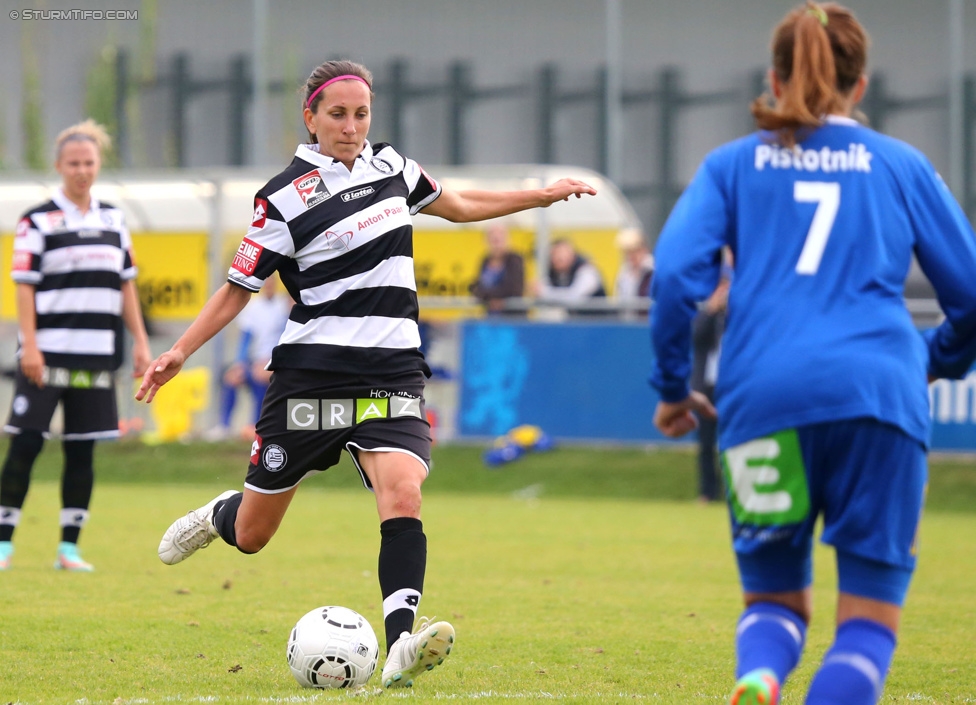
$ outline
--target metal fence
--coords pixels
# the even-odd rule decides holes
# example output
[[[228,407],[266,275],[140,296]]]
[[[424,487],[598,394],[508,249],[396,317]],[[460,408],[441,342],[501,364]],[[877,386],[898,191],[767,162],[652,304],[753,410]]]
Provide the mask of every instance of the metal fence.
[[[579,164],[607,174],[609,167],[608,71],[595,67],[590,86],[564,87],[559,67],[549,63],[539,67],[530,81],[492,86],[477,86],[470,63],[458,60],[447,67],[446,80],[419,82],[412,78],[408,60],[394,60],[379,73],[375,89],[389,101],[388,133],[392,142],[408,153],[411,149],[405,116],[408,109],[426,101],[440,101],[445,107],[444,151],[449,165],[468,165],[473,138],[467,128],[472,110],[486,102],[533,96],[536,103],[535,158],[538,163],[557,164],[564,149],[556,124],[561,111],[584,104],[596,115],[595,164]],[[169,163],[155,166],[186,167],[188,136],[195,126],[189,115],[194,102],[217,91],[226,94],[226,155],[222,165],[241,166],[247,162],[247,123],[255,95],[249,56],[233,56],[224,75],[204,77],[194,74],[191,57],[184,52],[170,58],[167,69],[147,81],[132,76],[129,55],[122,49],[115,55],[117,147],[122,167],[133,167],[130,134],[132,97],[149,92],[168,101]],[[657,128],[652,140],[655,159],[645,160],[636,178],[618,185],[627,197],[648,207],[638,209],[650,233],[657,233],[683,187],[678,174],[677,158],[684,146],[677,126],[692,111],[719,105],[746,105],[764,90],[764,70],[753,71],[743,85],[702,92],[689,91],[683,85],[681,68],[664,67],[651,77],[651,88],[624,86],[620,94],[622,111],[649,110]],[[884,73],[874,73],[862,108],[874,128],[882,132],[893,117],[909,111],[950,111],[950,100],[946,91],[916,96],[894,95]],[[971,219],[976,218],[976,76],[965,76],[961,107],[963,162],[958,190],[963,208]],[[295,89],[291,83],[274,79],[266,84],[267,94],[282,95]],[[742,124],[734,126],[735,133],[744,134],[752,127],[744,110]]]

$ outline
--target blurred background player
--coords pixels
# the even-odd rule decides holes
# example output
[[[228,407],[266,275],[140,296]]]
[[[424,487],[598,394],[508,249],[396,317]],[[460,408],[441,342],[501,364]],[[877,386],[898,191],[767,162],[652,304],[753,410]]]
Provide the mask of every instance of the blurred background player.
[[[703,393],[714,405],[722,333],[724,329],[731,270],[729,266],[723,266],[723,273],[715,290],[702,304],[694,318],[692,331],[693,363],[690,383],[691,389]],[[721,483],[719,479],[718,430],[717,420],[709,414],[696,414],[698,425],[697,431],[698,501],[705,503],[722,498]]]
[[[521,311],[506,309],[506,299],[523,297],[525,285],[524,262],[522,256],[512,250],[510,246],[508,229],[500,223],[492,223],[487,228],[485,238],[488,252],[481,262],[478,278],[470,287],[470,292],[484,304],[489,315],[523,315]]]
[[[251,440],[272,372],[266,368],[271,359],[273,350],[285,328],[293,302],[286,294],[279,291],[277,276],[271,276],[266,282],[259,295],[252,298],[236,320],[240,333],[235,359],[225,372],[222,379],[219,415],[219,423],[204,435],[205,440],[218,441],[226,439],[234,435],[231,429],[232,419],[240,388],[248,388],[254,405],[250,423],[241,430],[240,436]]]
[[[93,565],[83,560],[77,546],[81,529],[87,521],[94,480],[93,459],[95,439],[117,438],[120,432],[113,372],[122,364],[122,325],[133,335],[133,366],[136,378],[143,374],[151,357],[134,278],[136,274],[130,237],[121,210],[91,197],[91,188],[99,173],[102,153],[111,143],[102,127],[88,119],[59,133],[55,146],[55,167],[63,181],[51,200],[28,210],[18,223],[14,245],[12,276],[15,282],[19,336],[18,365],[11,414],[4,430],[13,435],[0,476],[0,571],[11,567],[12,540],[29,487],[31,472],[59,402],[63,409],[62,445],[64,460],[61,490],[61,536],[54,568],[90,572]]]
[[[172,348],[150,364],[136,397],[151,402],[158,389],[178,373],[189,356],[230,322],[275,271],[297,303],[271,359],[273,375],[258,424],[243,493],[230,490],[174,522],[164,534],[157,552],[165,564],[177,564],[219,537],[245,554],[258,552],[271,540],[303,478],[336,465],[344,448],[351,456],[365,486],[375,493],[381,536],[378,571],[388,652],[381,676],[384,687],[412,686],[414,678],[442,663],[452,649],[455,628],[447,622],[421,620],[412,634],[425,579],[428,546],[421,519],[421,487],[429,472],[431,439],[423,397],[428,368],[419,350],[418,305],[414,272],[412,216],[421,211],[454,222],[482,221],[596,192],[584,182],[566,178],[542,189],[502,192],[444,189],[414,161],[400,155],[391,145],[366,141],[372,115],[372,73],[351,61],[327,61],[312,72],[304,87],[303,118],[311,143],[298,145],[293,162],[255,194],[256,214],[225,282]]]
[[[651,328],[655,359],[651,380],[661,395],[654,422],[668,436],[677,437],[695,427],[693,412],[715,413],[707,398],[688,387],[690,323],[697,304],[714,290],[721,274],[723,246],[730,247],[735,261],[716,392],[723,464],[728,475],[732,535],[746,605],[736,629],[736,682],[730,703],[776,705],[780,688],[800,660],[811,615],[812,533],[819,514],[823,516],[822,541],[835,547],[839,587],[834,640],[810,682],[806,704],[872,705],[880,699],[894,651],[903,604],[916,563],[916,539],[927,476],[926,452],[931,422],[926,379],[963,377],[976,357],[976,237],[965,215],[927,159],[914,148],[863,126],[850,117],[866,89],[867,34],[851,12],[840,5],[807,3],[789,12],[773,32],[770,83],[774,104],[761,96],[751,107],[760,131],[725,145],[709,154],[669,217],[657,247]],[[902,297],[914,254],[935,289],[946,320],[920,335]]]

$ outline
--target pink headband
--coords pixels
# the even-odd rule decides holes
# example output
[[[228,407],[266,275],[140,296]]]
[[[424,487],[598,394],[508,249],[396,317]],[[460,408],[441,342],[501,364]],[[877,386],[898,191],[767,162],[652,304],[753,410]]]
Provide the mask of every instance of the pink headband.
[[[338,81],[345,80],[358,80],[371,89],[368,82],[360,76],[354,75],[340,75],[325,82],[314,91],[310,96],[307,102],[307,107],[310,107],[311,103],[318,94],[326,87]]]

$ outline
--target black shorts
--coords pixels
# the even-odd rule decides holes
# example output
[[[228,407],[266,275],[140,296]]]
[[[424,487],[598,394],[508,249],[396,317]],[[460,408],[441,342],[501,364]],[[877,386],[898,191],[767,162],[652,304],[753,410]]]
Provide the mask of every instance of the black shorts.
[[[28,380],[18,367],[15,379],[15,387],[10,417],[4,431],[15,434],[25,431],[37,431],[47,435],[49,431],[51,420],[59,402],[63,405],[63,440],[85,440],[119,438],[119,429],[116,394],[113,373],[109,371],[82,371],[53,368],[45,368],[45,387],[38,387]]]
[[[402,452],[417,458],[429,471],[431,439],[423,395],[425,377],[420,371],[371,385],[368,380],[312,370],[283,369],[273,373],[257,425],[245,487],[266,494],[280,493],[295,487],[307,476],[323,471],[337,464],[343,449],[350,453],[366,488],[372,488],[358,461],[357,451],[385,451]]]

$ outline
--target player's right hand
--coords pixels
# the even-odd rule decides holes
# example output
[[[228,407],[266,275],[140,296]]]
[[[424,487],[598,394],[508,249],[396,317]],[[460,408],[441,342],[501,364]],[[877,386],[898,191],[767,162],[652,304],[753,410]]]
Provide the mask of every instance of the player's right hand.
[[[171,349],[152,362],[147,368],[140,386],[134,398],[138,401],[145,399],[146,403],[150,403],[160,388],[179,373],[185,361],[186,357],[180,351]]]
[[[22,372],[27,379],[36,386],[40,388],[44,388],[44,383],[43,379],[45,362],[44,355],[36,346],[24,346],[21,352],[20,367]]]

